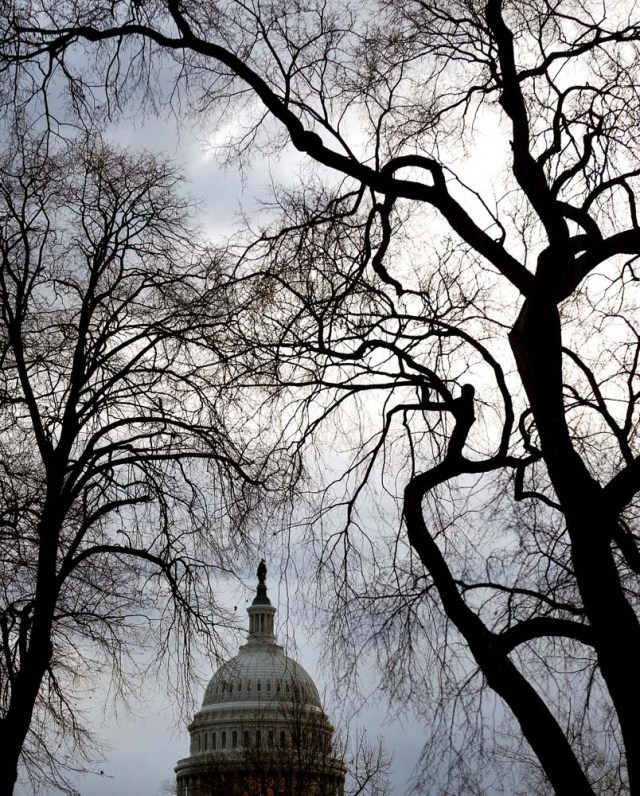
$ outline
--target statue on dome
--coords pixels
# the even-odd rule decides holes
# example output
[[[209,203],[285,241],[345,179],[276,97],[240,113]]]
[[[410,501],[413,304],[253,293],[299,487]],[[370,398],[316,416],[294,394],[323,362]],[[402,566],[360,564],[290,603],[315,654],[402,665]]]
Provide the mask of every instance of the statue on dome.
[[[264,559],[262,559],[258,567],[257,571],[257,575],[260,585],[264,585],[266,580],[267,569],[266,564]]]

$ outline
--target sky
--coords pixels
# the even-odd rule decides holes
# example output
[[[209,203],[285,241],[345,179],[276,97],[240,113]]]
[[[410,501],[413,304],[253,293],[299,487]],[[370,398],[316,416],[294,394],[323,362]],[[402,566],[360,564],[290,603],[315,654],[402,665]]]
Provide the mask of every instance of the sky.
[[[95,711],[92,727],[102,741],[103,760],[96,763],[95,770],[78,778],[75,783],[82,796],[158,796],[166,791],[166,784],[174,780],[173,767],[179,759],[188,755],[189,735],[176,698],[158,683],[150,680],[141,686],[135,713],[128,713],[126,709]],[[187,126],[178,131],[174,121],[151,119],[122,120],[107,130],[106,137],[111,143],[132,150],[143,149],[165,154],[182,166],[188,180],[187,189],[201,201],[200,222],[210,236],[221,240],[232,230],[240,211],[257,214],[261,199],[266,197],[272,180],[286,182],[297,175],[300,164],[297,154],[292,150],[271,163],[258,158],[241,175],[232,168],[221,168],[211,151],[206,129],[194,129]],[[409,777],[418,762],[424,734],[414,722],[389,718],[384,697],[375,691],[374,677],[363,664],[362,691],[370,697],[352,721],[350,731],[365,727],[370,738],[383,737],[387,751],[393,756],[392,777],[395,794],[405,794]],[[295,633],[295,652],[285,647],[310,673],[325,700],[328,713],[334,724],[346,729],[337,719],[340,707],[332,695],[332,685],[327,667],[322,665],[321,633],[308,634],[299,629]],[[96,682],[95,705],[106,701],[107,683]],[[203,685],[193,684],[193,696],[196,703],[202,699]],[[277,589],[277,572],[269,575],[272,600]],[[31,788],[23,785],[16,788],[16,796],[32,796]],[[202,661],[201,669],[214,675],[215,663]],[[280,603],[281,616],[290,608],[294,613],[294,606]],[[53,796],[58,791],[40,790],[44,796]],[[251,573],[240,573],[248,583],[252,582]],[[254,596],[248,591],[247,602]]]
[[[178,127],[175,119],[169,116],[159,118],[133,114],[108,127],[105,134],[110,142],[125,149],[150,151],[166,155],[182,167],[187,178],[187,188],[200,202],[199,218],[203,229],[215,240],[222,241],[233,231],[241,211],[257,218],[262,200],[267,200],[272,183],[286,184],[296,181],[305,158],[290,147],[271,159],[258,155],[240,171],[232,166],[222,168],[213,151],[217,142],[224,142],[226,128],[214,130],[203,122],[198,128],[187,121]],[[156,682],[147,681],[141,689],[134,716],[125,710],[96,712],[93,728],[103,740],[103,760],[96,764],[95,771],[78,778],[77,786],[82,796],[156,796],[163,792],[163,785],[173,779],[173,767],[178,760],[188,754],[188,721],[179,717],[181,710],[173,695]],[[384,695],[376,689],[376,678],[367,662],[362,662],[361,690],[369,697],[361,711],[352,718],[351,731],[365,726],[370,737],[383,736],[387,751],[393,756],[392,779],[395,794],[407,793],[408,781],[418,762],[425,736],[424,729],[410,719],[391,718]],[[327,710],[335,725],[341,726],[341,706],[333,690],[328,667],[324,666],[321,633],[309,634],[298,628],[296,635],[296,651],[284,648],[304,665],[315,681],[321,694],[325,693]],[[469,167],[476,177],[489,167],[487,153],[481,145]],[[96,683],[96,703],[103,703],[107,683]],[[193,684],[193,700],[199,704],[204,688],[203,684]],[[216,666],[203,660],[201,669],[213,676]],[[288,606],[281,601],[279,607],[281,614],[289,609],[295,616],[295,605]],[[16,796],[31,796],[30,788],[17,789]],[[486,136],[487,145],[495,150],[495,137]],[[247,582],[251,582],[251,573],[239,573]],[[53,791],[43,791],[43,796],[55,796]],[[273,573],[271,582],[277,585],[277,574]]]
[[[241,173],[232,165],[223,170],[209,149],[222,140],[234,119],[227,120],[215,131],[204,126],[194,129],[187,123],[178,131],[172,118],[155,119],[138,116],[119,121],[107,131],[107,138],[123,147],[151,149],[168,155],[184,166],[191,191],[202,200],[200,217],[204,228],[214,239],[224,239],[232,230],[239,211],[257,214],[261,199],[266,198],[271,184],[289,181],[298,174],[302,157],[289,148],[270,161],[259,155]],[[164,783],[172,780],[175,762],[188,753],[187,720],[175,718],[181,713],[173,695],[151,679],[141,686],[135,716],[119,710],[117,716],[110,710],[103,714],[96,711],[95,729],[104,739],[104,759],[96,765],[95,771],[79,778],[78,787],[83,796],[158,796]],[[366,661],[362,661],[362,690],[371,696],[365,707],[353,720],[353,728],[364,725],[371,736],[383,735],[388,752],[394,756],[393,779],[396,794],[406,793],[408,779],[418,761],[425,733],[425,726],[389,717],[384,695],[375,690],[376,678]],[[325,693],[328,715],[339,725],[343,717],[339,698],[334,691],[327,666],[324,662],[320,633],[308,633],[301,629],[296,635],[295,657],[304,665],[316,682],[321,693]],[[474,184],[491,185],[492,163],[500,160],[498,147],[509,148],[509,139],[491,135],[484,129],[475,149],[476,160],[467,164],[473,172]],[[96,682],[96,702],[101,702],[108,684]],[[193,684],[194,703],[200,702],[204,684]],[[295,605],[286,605],[280,600],[279,609],[295,615]],[[215,665],[204,660],[201,668],[213,675]],[[17,796],[30,796],[30,790],[22,788]],[[252,573],[237,573],[250,583]],[[273,582],[277,593],[277,575],[273,573]],[[422,724],[427,725],[431,718],[426,714]]]

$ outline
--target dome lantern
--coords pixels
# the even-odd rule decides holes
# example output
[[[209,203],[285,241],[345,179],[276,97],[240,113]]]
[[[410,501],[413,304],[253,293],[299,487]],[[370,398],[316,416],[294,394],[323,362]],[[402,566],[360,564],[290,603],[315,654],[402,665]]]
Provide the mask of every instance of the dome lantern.
[[[251,605],[247,610],[249,617],[249,643],[255,642],[262,643],[277,643],[274,631],[274,620],[277,609],[272,605],[267,593],[266,580],[267,569],[264,558],[257,569],[258,583],[256,595]]]

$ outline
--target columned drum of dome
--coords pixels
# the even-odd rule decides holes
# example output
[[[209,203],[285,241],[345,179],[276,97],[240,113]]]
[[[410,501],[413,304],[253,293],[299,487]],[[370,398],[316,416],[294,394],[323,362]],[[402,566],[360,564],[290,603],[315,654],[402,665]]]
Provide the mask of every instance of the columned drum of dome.
[[[258,568],[258,584],[256,596],[247,611],[249,615],[249,632],[246,644],[240,647],[239,654],[219,667],[206,688],[202,706],[190,726],[190,756],[179,761],[175,769],[178,796],[344,796],[345,765],[334,755],[332,744],[333,728],[323,710],[316,686],[304,668],[285,654],[274,633],[275,608],[267,595],[264,560]]]

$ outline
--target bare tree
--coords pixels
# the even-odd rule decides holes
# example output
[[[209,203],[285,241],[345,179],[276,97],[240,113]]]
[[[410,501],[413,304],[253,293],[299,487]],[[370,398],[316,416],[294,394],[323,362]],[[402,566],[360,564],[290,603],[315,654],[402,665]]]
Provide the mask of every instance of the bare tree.
[[[92,102],[90,81],[74,69],[78,51],[93,54],[107,97],[117,104],[124,86],[149,86],[150,64],[163,55],[176,66],[176,90],[195,111],[223,112],[244,102],[247,125],[231,143],[242,152],[275,131],[322,167],[300,190],[280,197],[286,220],[247,252],[242,266],[283,311],[266,316],[253,345],[274,390],[291,387],[291,431],[302,450],[312,437],[350,440],[343,477],[329,489],[321,518],[340,500],[348,518],[340,531],[314,526],[323,572],[334,575],[344,622],[333,625],[343,650],[361,630],[391,668],[386,680],[395,695],[419,706],[430,691],[453,711],[443,734],[451,754],[433,756],[449,768],[465,758],[486,715],[477,703],[488,685],[513,717],[524,745],[509,746],[511,755],[530,755],[557,794],[640,793],[640,708],[638,590],[638,488],[638,365],[640,348],[637,290],[640,85],[637,76],[640,29],[636,5],[567,0],[532,4],[493,0],[389,0],[364,4],[360,15],[337,2],[267,3],[240,2],[20,3],[10,5],[3,48],[6,77],[27,76],[25,92],[40,90],[59,75],[67,79],[78,109]],[[378,479],[401,503],[403,528],[369,534],[375,501],[361,499]],[[343,607],[357,597],[364,601],[373,624],[363,628]]]
[[[345,790],[346,796],[382,796],[392,792],[390,780],[393,758],[388,752],[383,737],[378,737],[374,740],[370,740],[365,729],[358,729],[352,741],[347,735],[341,746],[343,752],[337,752],[337,756],[344,760],[347,770]]]
[[[29,775],[65,789],[64,751],[74,750],[76,766],[90,736],[81,719],[78,698],[107,672],[114,692],[135,693],[137,675],[150,665],[175,667],[177,682],[189,672],[191,636],[197,635],[215,653],[226,614],[216,600],[215,575],[228,572],[253,504],[252,491],[259,479],[258,446],[244,440],[231,408],[242,402],[221,388],[225,380],[225,331],[230,307],[224,298],[222,255],[198,246],[190,202],[180,191],[180,177],[171,165],[146,155],[126,156],[94,140],[54,147],[46,136],[34,141],[26,134],[0,161],[0,469],[0,742],[3,764],[0,793],[12,794],[21,757]],[[205,301],[208,321],[205,332],[197,309]],[[193,336],[208,341],[206,354]]]

